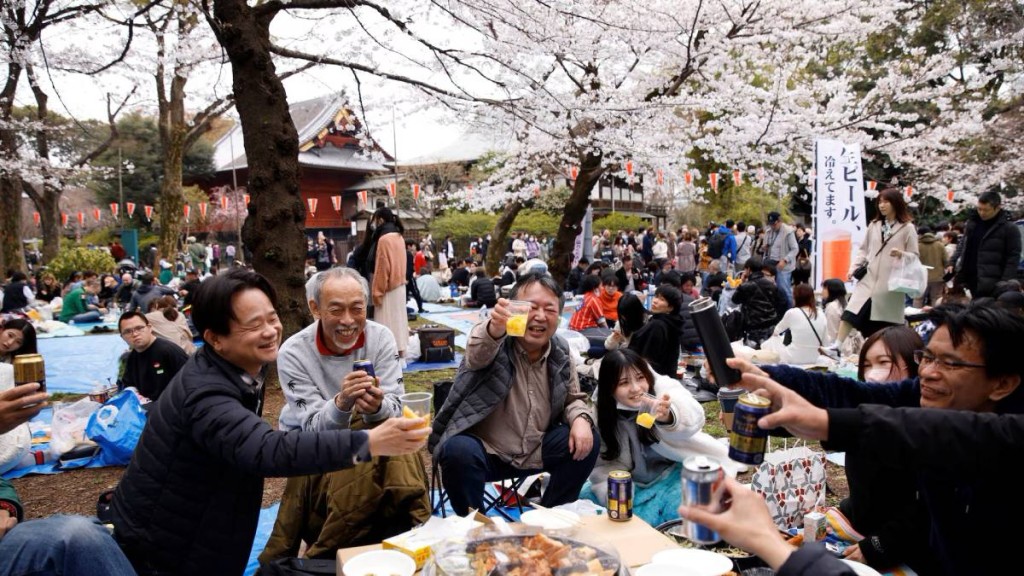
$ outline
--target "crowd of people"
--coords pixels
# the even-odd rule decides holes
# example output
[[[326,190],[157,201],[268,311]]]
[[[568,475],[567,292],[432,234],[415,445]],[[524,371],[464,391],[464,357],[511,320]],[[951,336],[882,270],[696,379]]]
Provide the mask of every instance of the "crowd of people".
[[[705,411],[679,378],[680,358],[702,350],[688,305],[701,296],[715,300],[731,335],[745,347],[773,353],[776,365],[729,360],[742,374],[741,386],[769,395],[776,409],[759,423],[774,434],[790,433],[846,451],[850,495],[838,508],[863,538],[847,551],[848,557],[883,570],[906,564],[921,574],[993,573],[1003,564],[992,548],[1009,549],[1013,532],[991,529],[1021,507],[1008,495],[1014,479],[1005,472],[1021,449],[1023,364],[1013,351],[1024,336],[1024,296],[1016,279],[1021,237],[1001,209],[999,195],[986,192],[964,229],[917,230],[900,192],[885,190],[847,278],[828,278],[816,291],[801,273],[814,250],[811,232],[769,213],[764,230],[729,220],[704,231],[602,233],[594,239],[595,263],[582,258],[562,285],[547,274],[543,241],[525,234],[510,240],[508,263],[497,281],[474,268],[489,248],[489,237],[474,241],[468,258],[456,258],[452,239],[408,241],[399,217],[383,206],[374,213],[368,234],[340,266],[334,244],[321,236],[310,242],[306,301],[314,323],[284,340],[275,290],[265,278],[244,266],[192,268],[175,283],[151,274],[75,274],[62,286],[44,272],[34,279],[12,272],[3,288],[5,317],[0,328],[0,363],[38,350],[31,309],[48,305],[54,316],[80,325],[117,313],[118,332],[129,346],[121,383],[149,401],[147,424],[103,519],[63,516],[26,521],[17,493],[0,479],[0,573],[147,574],[241,574],[255,535],[265,477],[288,476],[280,512],[260,562],[297,556],[333,558],[337,548],[376,542],[424,522],[432,512],[421,448],[426,445],[451,506],[460,515],[483,507],[486,482],[548,473],[539,503],[550,508],[586,497],[604,505],[608,474],[629,469],[636,487],[637,515],[653,523],[680,515],[718,529],[726,540],[756,553],[781,574],[851,574],[819,546],[795,550],[781,539],[760,499],[731,478],[746,468],[728,459],[726,446],[703,432]],[[452,291],[465,284],[463,304],[489,307],[468,335],[464,359],[431,422],[402,414],[403,371],[408,342],[407,301]],[[679,508],[679,463],[698,454],[722,461],[731,506],[716,510]],[[938,264],[937,288],[920,296],[923,315],[907,320],[907,295],[887,290],[892,259],[908,252]],[[12,431],[47,406],[46,395],[31,384],[0,391],[0,434]],[[579,352],[558,334],[567,297],[579,297],[568,327],[588,339],[587,357],[598,359],[593,396],[583,390]],[[275,363],[286,403],[275,429],[262,419],[266,377]],[[799,367],[844,353],[856,344],[856,379]],[[530,303],[523,336],[508,335],[513,300]],[[451,274],[440,278],[430,268],[435,254]],[[638,421],[641,409],[650,411],[652,422]],[[373,374],[357,366],[372,361]]]

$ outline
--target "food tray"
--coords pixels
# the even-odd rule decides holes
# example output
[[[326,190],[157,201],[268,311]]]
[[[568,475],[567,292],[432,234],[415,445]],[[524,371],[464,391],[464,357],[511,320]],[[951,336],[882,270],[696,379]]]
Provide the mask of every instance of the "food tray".
[[[443,549],[435,549],[434,557],[424,568],[424,576],[463,576],[476,575],[499,576],[511,574],[526,576],[572,576],[595,575],[611,576],[621,574],[621,562],[616,554],[595,545],[571,538],[538,532],[533,534],[497,535],[474,538]],[[447,571],[436,565],[439,554],[447,561],[459,555],[460,549],[467,556],[464,569]]]

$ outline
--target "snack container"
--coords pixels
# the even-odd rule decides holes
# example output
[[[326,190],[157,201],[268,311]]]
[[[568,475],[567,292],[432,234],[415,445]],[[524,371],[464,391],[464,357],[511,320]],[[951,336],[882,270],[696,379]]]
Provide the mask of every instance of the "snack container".
[[[805,544],[824,541],[826,534],[826,518],[824,514],[820,512],[814,511],[804,515],[803,542]]]

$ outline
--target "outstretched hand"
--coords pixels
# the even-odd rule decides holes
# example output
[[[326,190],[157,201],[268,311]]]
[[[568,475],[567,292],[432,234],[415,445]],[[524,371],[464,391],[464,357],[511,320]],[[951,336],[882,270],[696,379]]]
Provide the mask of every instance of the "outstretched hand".
[[[758,420],[759,428],[766,429],[782,427],[794,435],[809,440],[828,440],[828,415],[826,411],[813,405],[798,394],[765,376],[748,373],[744,373],[739,385],[746,389],[769,399],[772,403],[772,412]]]
[[[369,448],[371,456],[392,456],[412,453],[420,449],[425,443],[430,433],[430,428],[425,418],[389,418],[374,428],[368,431],[369,441]]]
[[[731,477],[725,476],[723,502],[728,507],[722,512],[715,512],[695,507],[681,506],[678,511],[681,517],[709,528],[717,532],[731,544],[757,555],[777,571],[794,549],[787,544],[774,524],[764,499]]]

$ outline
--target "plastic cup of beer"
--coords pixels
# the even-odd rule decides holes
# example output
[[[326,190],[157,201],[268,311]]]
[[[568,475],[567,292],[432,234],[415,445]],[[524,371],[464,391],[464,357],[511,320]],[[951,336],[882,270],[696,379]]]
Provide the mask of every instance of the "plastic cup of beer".
[[[426,422],[425,427],[430,427],[433,394],[427,392],[406,393],[399,397],[402,407],[402,416],[408,418],[423,418]]]
[[[513,300],[508,303],[509,317],[506,326],[506,332],[509,336],[520,337],[525,336],[527,327],[529,313],[532,307],[531,302]]]
[[[641,398],[637,418],[637,424],[645,428],[652,428],[656,421],[657,415],[657,405],[659,399],[655,396],[648,394],[644,394]]]

